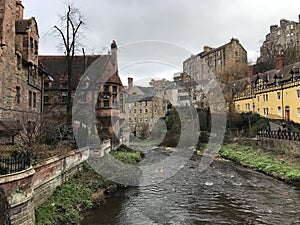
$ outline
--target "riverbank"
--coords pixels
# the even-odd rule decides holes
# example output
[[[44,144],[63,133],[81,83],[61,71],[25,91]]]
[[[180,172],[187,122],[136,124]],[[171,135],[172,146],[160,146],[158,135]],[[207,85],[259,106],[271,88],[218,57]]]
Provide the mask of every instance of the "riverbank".
[[[86,212],[103,204],[107,196],[116,191],[124,187],[123,186],[107,180],[97,173],[86,163],[84,163],[81,170],[76,173],[75,175],[62,185],[58,187],[50,198],[36,209],[36,225],[73,224],[79,224],[82,217]],[[139,152],[120,151],[120,150],[111,152],[113,156],[125,163],[130,163],[134,164],[139,162],[142,158],[142,154]]]
[[[232,144],[222,146],[219,152],[220,157],[234,161],[239,163],[242,165],[257,171],[262,172],[266,174],[289,183],[300,183],[300,159],[290,159],[272,152],[263,150],[258,147],[254,146],[244,146]]]

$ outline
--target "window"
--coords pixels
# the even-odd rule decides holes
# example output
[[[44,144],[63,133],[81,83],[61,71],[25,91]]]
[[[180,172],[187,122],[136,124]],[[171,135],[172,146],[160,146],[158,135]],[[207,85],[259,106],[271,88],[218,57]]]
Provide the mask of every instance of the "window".
[[[44,82],[44,89],[49,89],[49,82]]]
[[[113,107],[113,108],[117,108],[117,95],[115,94],[112,95],[112,99],[113,103],[112,101]]]
[[[258,107],[257,112],[259,115],[260,113],[260,109]]]
[[[37,96],[35,92],[33,92],[33,107],[36,108],[37,104]]]
[[[279,106],[278,105],[277,110],[278,115],[281,115],[281,106]]]
[[[144,119],[145,122],[149,122],[148,121],[147,117],[146,119]]]
[[[149,113],[148,112],[147,108],[146,110],[145,108],[145,114]]]
[[[113,86],[113,93],[117,93],[118,87],[117,86]]]
[[[29,91],[28,94],[28,106],[31,107],[32,105],[32,91]]]
[[[294,27],[292,23],[290,26],[290,29],[293,29]]]
[[[20,70],[21,70],[22,66],[22,60],[20,55],[17,55],[17,69]]]
[[[147,101],[145,101],[145,108],[147,105]]]
[[[66,103],[67,101],[67,91],[63,90],[61,92],[61,99],[62,103]]]
[[[140,114],[142,114],[142,109],[140,109]]]
[[[261,101],[260,100],[260,97],[258,95],[257,97],[257,102]]]
[[[280,100],[281,98],[281,93],[279,92],[277,92],[277,99]]]
[[[129,112],[130,115],[131,113],[131,109],[130,108],[128,112]]]
[[[240,112],[240,105],[237,105],[237,111]]]
[[[246,110],[250,110],[250,105],[251,104],[247,103],[245,105]]]
[[[109,108],[109,101],[108,100],[104,100],[103,102],[104,104],[104,108]]]
[[[44,91],[44,104],[48,104],[49,102],[49,98],[48,91]]]
[[[264,114],[265,116],[268,115],[268,108],[264,108],[263,111],[264,109]]]
[[[20,87],[18,86],[16,86],[16,96],[15,97],[16,103],[20,104],[21,102],[21,96]]]
[[[300,117],[300,108],[297,108],[297,116]]]
[[[136,109],[134,109],[134,113],[136,114]]]
[[[300,98],[300,90],[297,90],[297,98]]]
[[[104,88],[104,93],[109,93],[109,86],[105,85]]]

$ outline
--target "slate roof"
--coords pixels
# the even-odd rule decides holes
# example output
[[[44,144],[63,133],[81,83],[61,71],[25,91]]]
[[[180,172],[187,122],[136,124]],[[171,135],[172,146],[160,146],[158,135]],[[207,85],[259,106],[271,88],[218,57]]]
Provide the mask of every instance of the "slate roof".
[[[111,55],[89,55],[85,56],[74,56],[72,69],[73,75],[72,77],[73,81],[73,85],[76,86],[84,73],[86,69],[90,69],[90,73],[96,76],[102,73],[106,68],[107,63],[111,60]],[[65,56],[39,56],[39,61],[43,67],[45,72],[49,74],[53,77],[54,81],[51,88],[59,88],[60,82],[61,79],[66,78],[67,72],[67,64]],[[117,73],[115,73],[107,79],[106,82],[115,83],[122,85],[122,83]],[[98,59],[96,68],[97,70],[92,69],[88,67],[97,60]],[[103,71],[99,70],[103,68]]]
[[[31,17],[33,18],[22,20],[16,20],[15,23],[15,29],[17,34],[25,34],[27,33],[26,29],[30,27],[33,22],[35,22],[35,27],[38,33],[38,29],[36,21],[34,17]]]
[[[274,85],[277,77],[278,79],[279,77],[279,82],[282,83],[286,82],[291,80],[293,75],[297,78],[299,78],[300,77],[299,70],[300,66],[300,62],[298,62],[285,66],[281,69],[280,70],[274,69],[261,73],[256,74],[251,77],[251,82],[254,87],[258,79],[262,79],[266,84],[268,86]]]

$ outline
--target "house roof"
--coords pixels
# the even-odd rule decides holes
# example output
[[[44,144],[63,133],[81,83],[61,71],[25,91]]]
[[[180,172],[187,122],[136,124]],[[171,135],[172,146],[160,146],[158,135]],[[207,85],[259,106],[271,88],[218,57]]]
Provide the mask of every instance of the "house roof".
[[[144,101],[152,101],[155,97],[155,95],[131,95],[127,97],[125,101],[127,103],[141,102]]]
[[[35,25],[35,27],[38,34],[38,30],[37,23],[34,17],[29,18],[31,19],[20,20],[16,20],[15,23],[15,29],[17,34],[25,34],[27,33],[27,29],[32,25],[33,22]]]
[[[112,59],[110,55],[89,55],[85,56],[74,56],[73,61],[72,71],[73,75],[72,80],[73,78],[73,85],[76,86],[84,73],[87,69],[91,70],[88,72],[93,76],[99,76],[99,74],[103,74],[104,70],[107,69],[107,63]],[[59,88],[61,78],[62,79],[66,79],[67,73],[67,64],[65,56],[39,56],[39,61],[43,66],[45,72],[49,74],[53,77],[54,81],[51,88]],[[107,78],[106,83],[116,83],[122,86],[122,83],[118,75],[118,72],[114,73]],[[93,62],[97,63],[96,64],[95,69],[90,69],[89,67]],[[95,61],[98,59],[100,59],[96,62]]]
[[[155,94],[155,91],[153,87],[146,87],[140,86],[136,86],[137,88],[141,90],[144,94]]]

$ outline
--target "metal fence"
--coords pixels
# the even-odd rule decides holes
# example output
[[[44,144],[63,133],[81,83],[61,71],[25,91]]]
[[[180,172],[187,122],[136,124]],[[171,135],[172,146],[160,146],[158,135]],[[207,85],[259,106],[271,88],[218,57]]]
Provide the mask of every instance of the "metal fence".
[[[0,175],[4,175],[12,173],[15,173],[26,169],[30,167],[31,163],[30,156],[30,152],[26,151],[27,152],[22,152],[18,153],[13,156],[5,157],[1,157],[0,155]]]
[[[300,133],[296,132],[292,132],[287,130],[279,130],[277,131],[260,131],[258,135],[260,137],[270,138],[277,139],[282,139],[296,141],[300,141]]]

